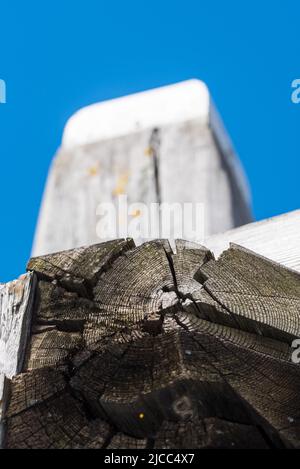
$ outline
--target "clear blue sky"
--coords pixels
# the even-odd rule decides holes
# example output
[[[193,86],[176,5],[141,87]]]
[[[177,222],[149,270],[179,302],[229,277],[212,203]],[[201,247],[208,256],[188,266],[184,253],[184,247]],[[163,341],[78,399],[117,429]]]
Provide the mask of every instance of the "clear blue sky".
[[[3,0],[0,5],[0,77],[7,82],[7,105],[0,104],[1,207],[0,254],[0,282],[9,280],[23,272],[30,253],[37,215],[49,164],[59,144],[65,122],[78,108],[94,102],[194,77],[202,79],[208,84],[246,170],[252,188],[254,213],[257,220],[299,208],[300,132],[300,106],[291,103],[291,81],[300,77],[300,2],[291,0],[280,1],[188,0],[147,0],[25,1]]]

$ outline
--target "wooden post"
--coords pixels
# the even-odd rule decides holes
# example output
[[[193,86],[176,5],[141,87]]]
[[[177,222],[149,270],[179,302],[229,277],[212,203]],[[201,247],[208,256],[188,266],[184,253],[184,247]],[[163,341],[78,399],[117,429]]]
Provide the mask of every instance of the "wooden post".
[[[299,212],[218,234],[251,220],[249,196],[237,159],[223,129],[204,84],[193,81],[84,109],[66,127],[62,146],[51,170],[37,231],[34,252],[41,255],[30,260],[27,267],[28,273],[16,281],[0,286],[0,446],[4,448],[153,448],[163,449],[198,448],[300,448],[300,368],[292,359],[292,342],[300,336],[300,274],[288,267],[300,270],[299,232]],[[104,202],[116,206],[119,195],[127,195],[129,203],[203,203],[206,209],[205,234],[208,248],[192,242],[177,240],[173,250],[167,240],[156,240],[136,246],[132,239],[120,239],[97,244],[97,207]]]
[[[173,448],[299,448],[300,367],[291,360],[291,342],[300,336],[300,275],[234,244],[216,261],[208,248],[178,240],[175,254],[166,241],[152,241],[136,248],[131,240],[115,241],[31,259],[28,265],[28,274],[19,282],[2,287],[2,303],[1,314],[13,318],[13,351],[7,364],[10,392],[6,396],[3,419],[5,423],[2,445],[6,448]],[[23,361],[25,332],[20,348],[16,339],[26,329],[31,316],[31,331]],[[8,338],[5,342],[5,350],[11,350]]]
[[[178,236],[193,241],[203,242],[204,237],[236,227],[252,221],[249,190],[240,164],[213,104],[208,90],[204,83],[196,80],[186,82],[94,105],[81,110],[72,117],[66,126],[62,146],[54,160],[49,176],[36,233],[33,255],[39,255],[96,243],[106,240],[107,234],[100,224],[101,216],[99,208],[103,203],[118,207],[119,196],[127,196],[128,205],[142,203],[149,207],[151,203],[174,205],[175,218],[184,203],[203,204],[203,225],[196,239],[185,233],[176,234],[175,230],[182,222],[175,223],[169,235],[159,232],[147,239],[166,237],[172,240]],[[113,234],[113,238],[130,236],[141,243],[132,229],[124,227],[132,217],[141,217],[141,210],[137,209],[116,218],[120,231]],[[160,214],[156,212],[154,225],[161,226]]]

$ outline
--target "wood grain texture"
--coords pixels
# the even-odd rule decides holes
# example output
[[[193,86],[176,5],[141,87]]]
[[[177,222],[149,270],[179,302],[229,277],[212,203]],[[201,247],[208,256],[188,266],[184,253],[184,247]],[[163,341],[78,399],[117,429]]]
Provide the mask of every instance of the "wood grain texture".
[[[130,239],[32,259],[27,266],[39,278],[33,316],[32,334],[22,371],[10,381],[11,393],[5,414],[7,430],[5,444],[8,448],[300,448],[300,366],[291,362],[291,340],[299,335],[300,275],[238,246],[233,246],[216,261],[205,247],[177,240],[175,254],[166,241],[154,241],[135,248]]]
[[[300,272],[300,209],[292,212],[265,220],[253,223],[222,233],[211,236],[206,239],[205,243],[214,253],[217,257],[225,250],[229,248],[230,243],[235,243],[240,245],[294,270]]]
[[[35,276],[32,272],[22,276],[17,280],[9,283],[0,285],[0,447],[2,447],[5,434],[5,430],[3,422],[8,400],[9,384],[9,379],[22,371],[23,364],[29,333],[35,288]]]

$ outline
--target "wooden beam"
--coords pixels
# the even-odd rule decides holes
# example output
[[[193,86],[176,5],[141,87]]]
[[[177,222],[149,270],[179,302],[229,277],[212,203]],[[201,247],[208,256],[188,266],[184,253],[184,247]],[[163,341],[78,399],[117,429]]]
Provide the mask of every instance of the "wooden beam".
[[[155,241],[136,247],[128,239],[31,259],[27,267],[37,279],[31,336],[22,370],[10,380],[10,397],[6,404],[6,448],[288,448],[300,448],[299,392],[300,384],[300,367],[291,361],[291,343],[300,333],[299,309],[300,305],[300,275],[239,246],[233,246],[216,260],[208,249],[192,243],[177,241],[175,254],[166,241]]]

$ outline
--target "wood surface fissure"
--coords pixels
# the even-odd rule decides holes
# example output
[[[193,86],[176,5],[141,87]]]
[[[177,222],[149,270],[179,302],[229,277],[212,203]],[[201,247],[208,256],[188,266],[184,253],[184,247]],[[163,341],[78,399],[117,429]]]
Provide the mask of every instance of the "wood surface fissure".
[[[11,391],[5,415],[6,429],[5,447],[10,448],[185,448],[254,447],[263,448],[300,447],[300,368],[291,362],[289,338],[300,336],[300,320],[297,308],[300,303],[300,279],[291,272],[236,246],[228,250],[217,261],[206,248],[177,240],[175,254],[166,241],[154,241],[135,248],[130,240],[122,240],[31,259],[28,266],[38,280],[33,311],[32,332],[23,367],[11,381]]]

